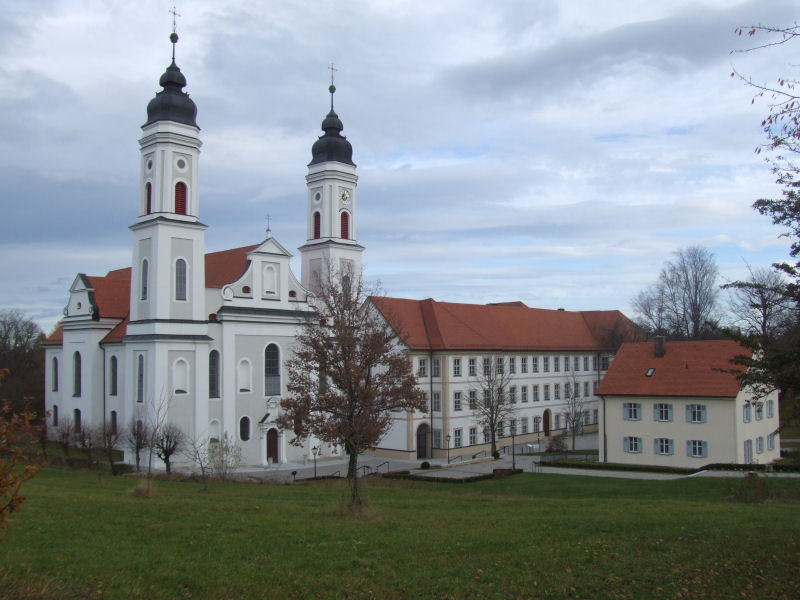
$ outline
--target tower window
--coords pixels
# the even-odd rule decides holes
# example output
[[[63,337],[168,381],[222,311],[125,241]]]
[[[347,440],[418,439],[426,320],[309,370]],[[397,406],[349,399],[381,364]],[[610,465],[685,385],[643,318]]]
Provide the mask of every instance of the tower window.
[[[146,214],[151,214],[152,210],[152,184],[148,181],[145,186],[146,206]]]
[[[314,222],[314,229],[313,238],[318,240],[321,236],[321,217],[319,212],[315,212],[313,216]]]
[[[341,239],[349,239],[349,213],[343,211],[340,218],[341,224]]]
[[[147,259],[142,260],[141,273],[141,279],[140,300],[147,300],[148,295],[148,291],[149,263]]]
[[[182,182],[178,182],[175,186],[175,214],[187,215],[187,207],[186,203],[187,197],[187,188],[186,184]]]
[[[187,267],[185,259],[178,259],[175,264],[175,299],[179,301],[183,301],[187,300]]]

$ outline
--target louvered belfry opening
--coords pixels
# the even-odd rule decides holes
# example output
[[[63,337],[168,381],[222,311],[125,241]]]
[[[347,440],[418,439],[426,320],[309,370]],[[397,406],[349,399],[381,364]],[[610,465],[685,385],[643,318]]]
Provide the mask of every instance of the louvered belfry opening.
[[[187,189],[186,184],[182,182],[178,182],[175,186],[175,213],[177,214],[186,215],[187,213],[186,199],[187,195]]]

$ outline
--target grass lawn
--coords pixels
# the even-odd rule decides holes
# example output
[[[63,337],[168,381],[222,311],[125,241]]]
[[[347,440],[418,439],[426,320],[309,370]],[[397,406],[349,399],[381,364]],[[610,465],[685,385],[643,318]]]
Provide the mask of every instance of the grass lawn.
[[[739,480],[693,478],[669,481],[642,481],[528,473],[469,485],[371,480],[364,489],[372,514],[356,520],[337,510],[346,498],[346,486],[338,481],[284,485],[212,484],[212,493],[198,493],[198,483],[159,481],[155,499],[129,495],[137,480],[131,477],[107,478],[98,486],[95,474],[49,468],[26,485],[27,501],[13,519],[5,541],[0,542],[0,597],[89,598],[569,598],[800,598],[800,504],[778,501],[759,504],[728,502],[731,485],[745,485]],[[784,495],[800,498],[800,480],[769,480]]]

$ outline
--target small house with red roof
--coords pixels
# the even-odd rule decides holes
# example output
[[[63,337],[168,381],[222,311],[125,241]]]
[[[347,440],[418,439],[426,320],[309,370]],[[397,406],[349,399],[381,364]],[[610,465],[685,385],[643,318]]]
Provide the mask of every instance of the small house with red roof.
[[[770,463],[780,457],[778,391],[758,398],[738,380],[736,358],[749,356],[751,351],[730,340],[686,341],[666,341],[659,336],[654,342],[623,344],[598,390],[600,398],[600,460],[605,462],[695,468],[714,463],[761,464]]]

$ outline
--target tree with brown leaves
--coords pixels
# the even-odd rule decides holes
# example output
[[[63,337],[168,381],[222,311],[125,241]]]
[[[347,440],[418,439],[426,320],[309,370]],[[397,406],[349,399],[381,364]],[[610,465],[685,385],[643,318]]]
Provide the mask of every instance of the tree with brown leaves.
[[[296,434],[291,443],[299,446],[312,436],[324,442],[342,446],[349,455],[348,478],[350,489],[349,509],[356,510],[362,506],[357,475],[357,462],[360,454],[376,446],[392,424],[392,411],[424,410],[423,396],[417,389],[410,362],[399,343],[397,335],[373,306],[366,301],[361,276],[331,272],[317,288],[316,307],[318,312],[309,315],[299,335],[293,356],[287,361],[289,396],[280,401],[283,412],[278,421],[283,428]]]

